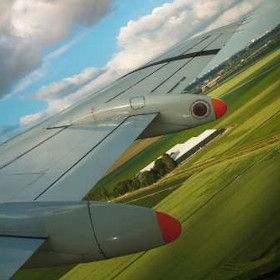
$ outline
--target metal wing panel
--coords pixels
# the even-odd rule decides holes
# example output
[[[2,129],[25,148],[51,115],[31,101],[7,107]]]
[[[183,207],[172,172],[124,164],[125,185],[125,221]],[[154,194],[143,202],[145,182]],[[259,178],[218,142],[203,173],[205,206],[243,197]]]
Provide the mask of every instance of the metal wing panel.
[[[207,65],[209,61],[214,57],[212,56],[205,56],[201,57],[198,57],[194,59],[192,59],[184,60],[184,63],[182,63],[182,66],[178,68],[175,72],[171,73],[167,78],[160,83],[154,88],[153,88],[151,92],[154,93],[180,93],[185,89],[188,84],[196,78],[201,69]],[[174,65],[170,65],[171,68]]]
[[[185,60],[183,61],[177,61],[172,63],[161,65],[161,67],[155,72],[152,75],[145,78],[145,83],[139,83],[137,84],[133,87],[127,90],[122,96],[132,96],[135,92],[137,96],[138,95],[145,95],[150,93],[154,93],[155,90],[167,79],[173,74],[184,66],[186,62]],[[167,93],[166,87],[165,89],[161,89],[160,93],[163,94]],[[144,69],[140,71],[143,71],[147,69]],[[156,66],[151,66],[154,67]]]
[[[1,158],[0,166],[0,170],[14,161],[21,157],[22,155],[41,143],[51,138],[60,132],[57,130],[51,130],[47,131],[42,129],[38,127],[35,127],[23,133],[5,143],[0,146],[0,160]]]
[[[60,132],[60,133],[25,153],[19,158],[1,170],[0,171],[0,182],[2,194],[0,198],[0,202],[9,201],[28,201],[32,200],[57,180],[85,154],[95,146],[97,145],[123,121],[122,118],[117,120],[104,122],[90,126],[84,126],[70,127]]]
[[[37,197],[34,199],[44,201],[60,201],[64,200],[67,201],[82,199],[87,192],[95,185],[104,174],[129,146],[158,114],[150,114],[148,115],[140,115],[131,117],[122,122],[118,128],[112,133],[102,140],[102,144],[98,145],[87,154],[60,180]]]
[[[155,117],[155,114],[123,119],[105,121],[85,126],[73,126],[66,129],[52,138],[26,153],[18,159],[5,167],[0,172],[0,182],[2,194],[0,198],[1,202],[10,201],[27,201],[39,199],[42,200],[72,200],[81,199],[102,176],[124,151],[138,136]],[[54,193],[53,189],[57,189]]]
[[[244,21],[239,21],[220,28],[216,29],[195,37],[191,38],[184,39],[173,46],[164,53],[160,55],[154,59],[150,62],[144,65],[144,67],[166,59],[171,58],[180,54],[192,53],[204,49],[206,45],[216,37],[218,37],[222,34],[224,35],[218,40],[218,38],[216,39],[217,43],[216,46],[212,46],[212,48],[216,48],[218,49],[222,48],[227,41],[238,28],[242,23]]]
[[[0,260],[0,279],[4,280],[8,280],[26,261],[44,242],[46,239],[34,238],[8,237],[0,236],[0,253],[1,251]]]
[[[198,36],[194,38],[180,41],[169,49],[163,54],[162,54],[154,59],[150,62],[145,65],[149,65],[165,59],[170,58],[176,56],[180,54],[184,54],[185,53],[194,51],[196,47],[199,48],[199,45],[203,43],[209,36],[203,36]]]

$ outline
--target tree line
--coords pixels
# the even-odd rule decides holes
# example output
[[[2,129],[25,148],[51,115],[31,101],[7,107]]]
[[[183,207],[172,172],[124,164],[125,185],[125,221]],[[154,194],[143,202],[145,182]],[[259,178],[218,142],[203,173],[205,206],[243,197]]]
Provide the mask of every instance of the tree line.
[[[168,154],[164,154],[163,156],[156,160],[154,166],[151,170],[147,171],[139,172],[134,178],[122,181],[116,184],[111,193],[103,187],[99,188],[92,193],[88,195],[87,199],[104,201],[121,196],[129,192],[132,192],[141,188],[151,185],[167,174],[174,169],[177,165],[176,161],[173,160]]]

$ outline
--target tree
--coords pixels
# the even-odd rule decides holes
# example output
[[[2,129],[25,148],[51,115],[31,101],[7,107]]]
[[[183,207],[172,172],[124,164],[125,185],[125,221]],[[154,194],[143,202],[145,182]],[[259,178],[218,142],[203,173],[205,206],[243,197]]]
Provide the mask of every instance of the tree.
[[[168,172],[169,172],[176,168],[177,164],[175,160],[169,155],[165,153],[162,157],[165,163],[166,168]]]
[[[117,188],[119,195],[123,195],[128,192],[129,188],[128,190],[128,180],[124,181],[122,181],[117,184],[115,188]]]
[[[154,166],[152,170],[156,173],[158,178],[160,178],[167,174],[168,173],[165,162],[163,158],[160,158],[156,160]]]
[[[109,195],[107,190],[103,187],[101,187],[100,190],[100,195],[102,199],[104,199],[108,200],[109,199]]]
[[[113,197],[115,197],[115,198],[119,196],[120,196],[119,189],[115,186],[113,190]]]
[[[141,185],[137,177],[135,177],[132,179],[127,181],[128,190],[131,192],[136,190],[139,189]]]
[[[87,197],[87,199],[98,201],[105,201],[109,199],[109,195],[106,189],[102,187],[101,188],[94,190],[94,192],[89,194]]]
[[[145,171],[140,174],[138,178],[139,178],[139,180],[142,186],[147,186],[152,184],[158,180],[158,177],[155,171],[153,169],[149,171]]]
[[[140,188],[143,187],[151,185],[157,181],[158,179],[162,177],[168,173],[176,167],[176,163],[168,154],[164,154],[161,158],[156,160],[154,166],[150,171],[146,171],[142,172],[132,179],[127,180],[119,182],[114,188],[113,191],[113,196],[116,197],[123,195],[128,192],[131,192]],[[104,192],[104,190],[103,190],[101,195],[104,197],[108,197],[108,193]]]
[[[141,186],[141,184],[138,178],[136,177],[135,176],[132,180],[133,191],[134,190],[136,190],[140,188]]]

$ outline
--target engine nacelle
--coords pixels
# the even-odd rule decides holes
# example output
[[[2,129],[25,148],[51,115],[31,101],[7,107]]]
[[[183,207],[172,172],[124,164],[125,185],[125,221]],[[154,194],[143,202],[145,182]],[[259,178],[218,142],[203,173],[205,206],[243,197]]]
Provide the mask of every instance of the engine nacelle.
[[[51,128],[66,126],[71,126],[87,124],[108,120],[145,114],[158,113],[158,115],[155,119],[143,132],[138,138],[143,138],[161,135],[176,132],[201,125],[217,119],[225,113],[226,109],[226,105],[221,100],[202,95],[186,94],[166,94],[164,95],[153,95],[139,96],[128,98],[120,98],[102,105],[96,108],[90,105],[72,116],[66,121],[54,124]]]
[[[163,245],[172,241],[178,237],[181,231],[181,225],[177,220],[163,213],[148,208],[129,205],[97,202],[16,202],[14,203],[6,203],[0,204],[0,235],[15,237],[46,238],[45,242],[26,263],[24,267],[35,267],[87,262],[115,257],[146,250]]]

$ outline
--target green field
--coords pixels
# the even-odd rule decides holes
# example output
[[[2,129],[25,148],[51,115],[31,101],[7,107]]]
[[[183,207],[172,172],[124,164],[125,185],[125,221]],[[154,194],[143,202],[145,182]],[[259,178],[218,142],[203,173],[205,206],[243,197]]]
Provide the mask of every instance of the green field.
[[[153,206],[158,210],[170,213],[182,223],[182,234],[174,243],[146,252],[104,261],[78,265],[60,279],[86,279],[114,279],[118,280],[133,279],[255,279],[280,267],[280,132],[280,49],[238,75],[209,94],[222,97],[228,105],[228,113],[217,122],[188,131],[163,137],[154,143],[107,176],[100,184],[112,184],[110,180],[121,180],[130,176],[173,145],[210,127],[231,128],[226,134],[203,149],[192,158],[181,165],[157,186],[157,191],[178,184],[176,189],[141,199],[141,195],[151,194],[152,190],[129,197],[124,203],[136,198],[135,204]],[[19,271],[13,279],[58,279],[69,267],[54,268]]]
[[[143,253],[103,262],[84,265],[80,265],[65,275],[62,279],[199,279],[231,279],[236,276],[253,277],[259,275],[259,270],[268,271],[278,265],[280,260],[280,233],[279,229],[280,209],[279,201],[280,189],[277,183],[280,179],[279,167],[280,163],[280,144],[277,143],[242,156],[226,161],[205,169],[191,180],[182,186],[157,205],[156,209],[170,213],[181,221],[183,229],[181,237],[173,244]]]
[[[121,200],[116,202],[120,203],[126,203],[131,204],[148,207],[152,208],[153,207],[157,204],[165,197],[175,190],[177,188],[181,186],[183,182],[187,180],[188,177],[191,177],[188,175],[184,176],[180,176],[178,179],[174,178],[169,182],[167,181],[160,182],[151,188],[144,189],[144,191],[140,190],[140,192],[133,193],[133,195],[119,199]]]

